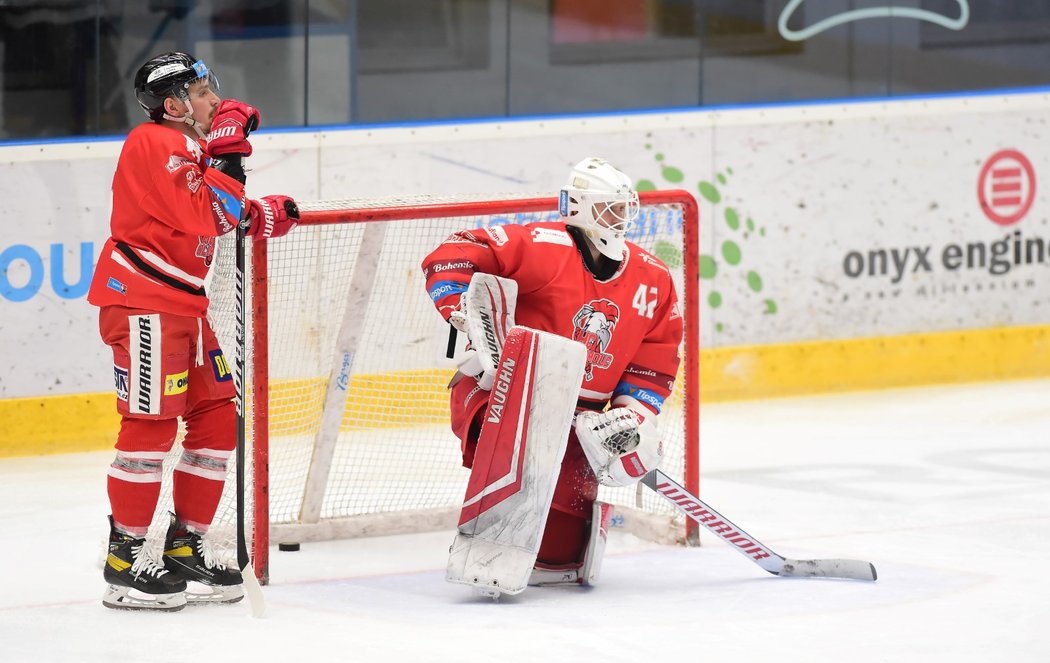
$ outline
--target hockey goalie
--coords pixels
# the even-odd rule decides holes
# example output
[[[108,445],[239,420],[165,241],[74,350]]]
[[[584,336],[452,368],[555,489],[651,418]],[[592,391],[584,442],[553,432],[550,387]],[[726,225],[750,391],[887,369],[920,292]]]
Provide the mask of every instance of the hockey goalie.
[[[461,442],[464,466],[471,469],[457,534],[450,553],[447,578],[493,595],[519,593],[528,585],[593,584],[598,578],[612,506],[597,501],[598,485],[632,485],[658,464],[664,451],[655,420],[675,383],[683,325],[671,276],[662,261],[626,239],[640,211],[630,178],[600,158],[588,158],[576,165],[560,195],[560,221],[491,226],[454,233],[422,261],[428,292],[440,314],[455,328],[467,334],[470,343],[451,386],[451,427]]]

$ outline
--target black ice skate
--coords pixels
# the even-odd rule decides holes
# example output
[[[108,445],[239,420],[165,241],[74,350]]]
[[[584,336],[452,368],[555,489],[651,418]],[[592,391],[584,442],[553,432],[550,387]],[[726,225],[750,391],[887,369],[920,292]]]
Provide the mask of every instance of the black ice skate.
[[[139,609],[173,611],[180,610],[188,603],[184,593],[187,586],[185,581],[168,571],[152,559],[144,550],[145,540],[116,531],[110,515],[110,532],[107,557],[104,569],[104,578],[109,584],[103,598],[103,603],[106,607],[118,609]]]
[[[235,568],[231,569],[213,558],[210,549],[206,549],[201,535],[188,531],[172,514],[165,542],[165,548],[163,556],[165,568],[186,581],[191,583],[186,591],[186,598],[189,603],[233,603],[241,600],[244,596],[241,573]]]

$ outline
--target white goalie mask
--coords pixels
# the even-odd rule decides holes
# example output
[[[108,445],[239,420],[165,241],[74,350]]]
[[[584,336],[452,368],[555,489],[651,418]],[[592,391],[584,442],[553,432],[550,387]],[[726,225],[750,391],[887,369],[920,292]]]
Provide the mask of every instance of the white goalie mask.
[[[561,189],[559,203],[560,212],[566,224],[580,228],[599,252],[616,261],[623,260],[626,248],[626,235],[639,216],[639,200],[630,178],[603,159],[595,157],[589,157],[578,163],[571,172],[568,185]]]

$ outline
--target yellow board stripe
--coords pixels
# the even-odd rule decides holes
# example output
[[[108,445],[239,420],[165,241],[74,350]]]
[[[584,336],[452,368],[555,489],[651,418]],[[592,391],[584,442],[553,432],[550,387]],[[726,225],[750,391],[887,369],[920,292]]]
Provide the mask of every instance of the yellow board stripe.
[[[831,341],[721,348],[701,351],[701,400],[711,402],[944,383],[1050,377],[1050,325],[983,329]],[[112,392],[0,400],[0,457],[89,451],[112,448],[119,423]],[[435,424],[448,421],[446,386],[452,372],[435,369],[353,377],[343,426],[346,430]],[[324,380],[299,380],[271,384],[271,419],[275,435],[304,432],[293,423],[292,412],[301,420],[306,396],[318,409],[323,398]]]
[[[1050,377],[1050,326],[1027,326],[943,332],[818,342],[726,348],[701,352],[701,400],[708,401],[755,399],[819,393],[904,387],[921,385]]]

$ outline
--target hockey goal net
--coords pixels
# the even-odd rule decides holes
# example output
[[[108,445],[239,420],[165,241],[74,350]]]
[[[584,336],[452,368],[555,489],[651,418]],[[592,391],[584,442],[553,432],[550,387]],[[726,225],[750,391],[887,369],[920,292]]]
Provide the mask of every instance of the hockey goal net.
[[[469,472],[462,467],[458,440],[450,432],[447,388],[457,361],[446,358],[450,329],[431,304],[420,267],[423,257],[454,231],[500,224],[557,220],[558,199],[552,197],[512,196],[495,198],[442,198],[360,199],[303,203],[301,226],[284,238],[249,244],[246,273],[249,295],[246,329],[246,532],[256,574],[267,580],[269,544],[455,528]],[[685,191],[641,192],[642,214],[629,239],[662,259],[673,273],[685,321],[682,364],[675,389],[659,420],[666,439],[664,471],[697,491],[698,226],[696,200]],[[600,498],[618,505],[615,524],[651,540],[682,542],[695,535],[670,506],[640,485],[630,489],[601,488]],[[235,359],[236,269],[232,234],[219,243],[210,286],[211,318],[231,364]],[[207,540],[230,562],[235,558],[236,485],[231,461],[230,478]],[[166,510],[162,501],[153,530],[163,529]],[[455,354],[463,351],[462,333]]]

